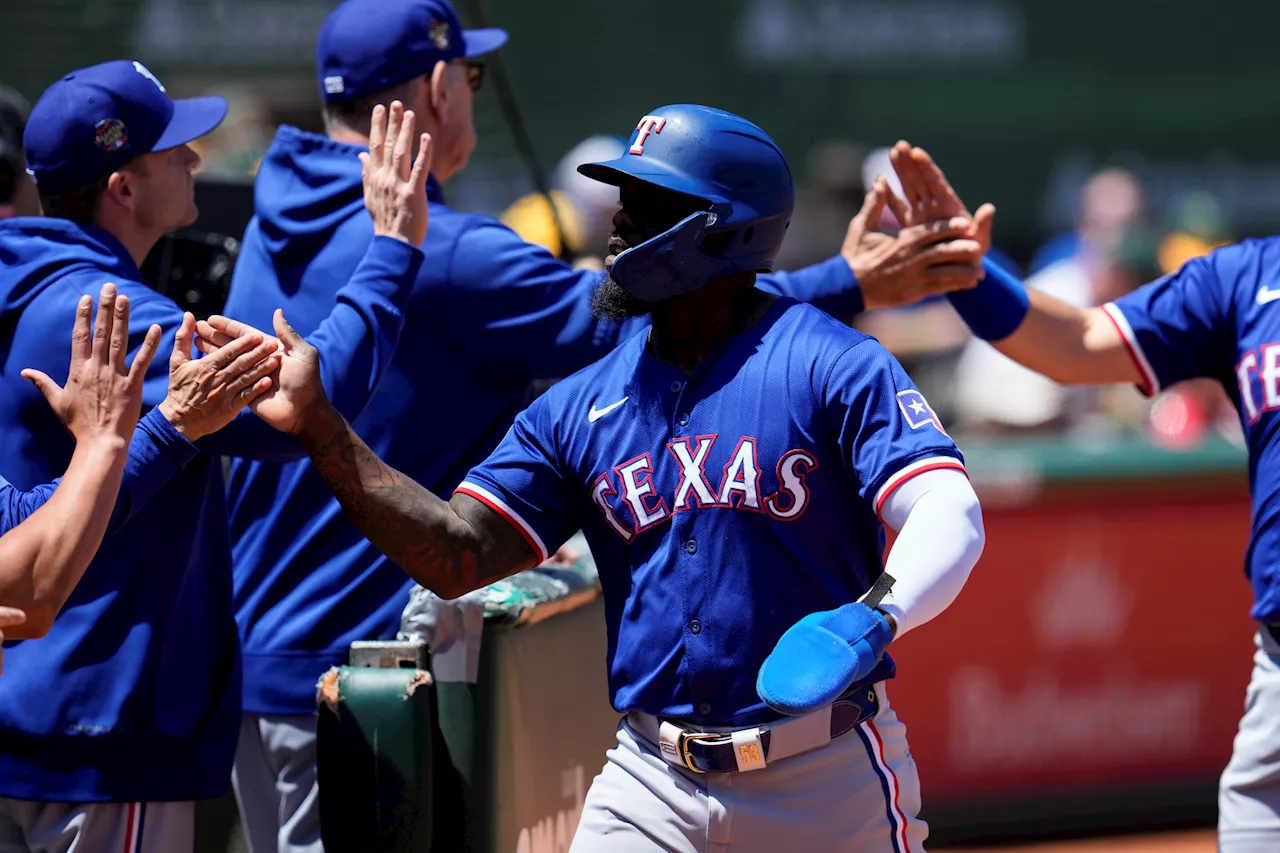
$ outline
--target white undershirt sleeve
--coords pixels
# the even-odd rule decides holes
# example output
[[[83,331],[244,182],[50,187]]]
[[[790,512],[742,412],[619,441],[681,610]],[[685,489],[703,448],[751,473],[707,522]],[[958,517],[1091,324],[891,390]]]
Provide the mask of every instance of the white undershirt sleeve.
[[[896,638],[938,616],[955,600],[984,549],[985,536],[980,505],[967,476],[959,470],[944,468],[924,471],[900,484],[883,501],[880,511],[884,523],[899,532],[884,569],[897,581],[878,607],[897,621]]]

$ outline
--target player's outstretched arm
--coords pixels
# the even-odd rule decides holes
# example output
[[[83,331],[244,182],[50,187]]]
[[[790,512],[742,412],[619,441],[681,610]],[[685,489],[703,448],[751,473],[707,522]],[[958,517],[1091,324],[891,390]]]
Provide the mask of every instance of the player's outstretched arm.
[[[170,396],[139,425],[145,378],[161,337],[161,326],[150,325],[131,365],[124,363],[129,349],[130,302],[109,283],[101,288],[96,325],[91,326],[92,299],[84,295],[78,305],[72,336],[71,363],[66,384],[62,387],[41,371],[25,370],[21,373],[39,389],[77,443],[67,470],[60,480],[25,491],[0,482],[0,529],[8,530],[0,539],[0,601],[26,612],[23,620],[8,625],[10,639],[28,639],[44,635],[95,555],[105,533],[139,507],[190,457],[160,446],[189,445],[179,432],[195,438],[224,424],[255,395],[270,388],[268,376],[276,367],[271,348],[262,349],[260,339],[245,338],[192,366],[176,351],[170,365]],[[196,323],[189,314],[176,336],[189,352]],[[159,433],[168,420],[167,438]]]
[[[1059,383],[1081,385],[1126,384],[1143,385],[1144,379],[1115,323],[1102,308],[1081,309],[1038,291],[1028,291],[1016,280],[1002,287],[1019,289],[1027,301],[1026,315],[1012,332],[1003,338],[988,341],[1001,353]],[[997,313],[1004,294],[990,295],[983,293],[976,310]]]
[[[1020,280],[988,259],[984,264],[986,274],[974,289],[948,293],[948,298],[976,336],[985,339],[1006,356],[1063,384],[1143,384],[1144,378],[1116,324],[1102,308],[1081,309],[1039,292],[1029,292]],[[891,151],[891,159],[906,194],[905,203],[891,195],[888,201],[899,220],[914,224],[933,222],[970,214],[930,155],[922,149],[899,141]],[[990,248],[995,209],[987,203],[973,215],[973,237],[985,251]]]
[[[350,518],[371,543],[421,585],[448,600],[540,563],[538,555],[509,522],[474,498],[459,493],[449,501],[442,500],[409,477],[385,464],[362,440],[338,411],[321,398],[310,408],[302,420],[298,436],[312,460]]]

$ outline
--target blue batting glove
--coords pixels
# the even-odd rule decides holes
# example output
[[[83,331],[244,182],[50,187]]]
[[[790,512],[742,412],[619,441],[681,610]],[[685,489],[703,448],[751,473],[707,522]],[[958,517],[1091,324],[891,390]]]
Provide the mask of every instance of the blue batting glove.
[[[867,677],[883,655],[894,635],[885,615],[856,601],[833,610],[818,612],[804,617],[784,633],[760,669],[757,681],[757,694],[773,709],[786,715],[802,715],[832,703],[852,685]]]

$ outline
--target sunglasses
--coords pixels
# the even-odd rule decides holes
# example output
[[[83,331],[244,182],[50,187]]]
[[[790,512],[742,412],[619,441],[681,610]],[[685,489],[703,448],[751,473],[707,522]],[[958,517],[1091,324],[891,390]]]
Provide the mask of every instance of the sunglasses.
[[[467,81],[469,86],[473,92],[479,91],[482,85],[485,74],[485,66],[479,62],[468,61],[464,63],[467,74]]]

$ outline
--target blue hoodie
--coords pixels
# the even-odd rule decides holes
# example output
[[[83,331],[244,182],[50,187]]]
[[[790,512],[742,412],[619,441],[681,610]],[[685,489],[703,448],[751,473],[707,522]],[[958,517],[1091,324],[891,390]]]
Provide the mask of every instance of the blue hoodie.
[[[144,418],[180,469],[158,491],[150,478],[139,484],[137,467],[127,468],[124,489],[132,516],[107,538],[45,638],[11,644],[0,689],[0,797],[71,802],[185,800],[218,796],[226,789],[240,725],[240,664],[231,603],[230,544],[219,453],[246,453],[262,458],[302,457],[301,446],[244,412],[231,426],[198,442],[201,454],[153,413]],[[143,406],[155,407],[167,394],[169,356],[183,312],[175,303],[140,284],[140,273],[124,247],[106,231],[57,219],[13,219],[0,223],[0,441],[5,449],[4,475],[20,490],[47,483],[66,469],[74,444],[38,391],[18,374],[22,368],[38,368],[60,382],[67,376],[70,333],[79,296],[95,296],[107,280],[130,299],[131,359],[151,323],[165,331],[144,385]],[[372,393],[398,339],[403,320],[402,306],[423,257],[419,250],[389,238],[378,238],[329,317],[310,340],[325,351],[321,365],[326,387],[354,417]],[[141,507],[149,488],[155,497]]]
[[[532,382],[566,376],[611,351],[620,338],[644,327],[646,320],[622,324],[595,320],[588,302],[602,275],[575,270],[491,218],[450,210],[433,178],[428,184],[429,228],[423,247],[426,258],[406,312],[406,332],[382,385],[353,425],[378,456],[438,494],[448,495],[473,465],[485,459],[532,397]],[[329,666],[345,663],[351,641],[394,637],[412,581],[378,552],[349,521],[308,459],[281,463],[236,460],[231,465],[227,490],[234,545],[235,603],[244,651],[246,713],[293,715],[314,713],[316,680]],[[361,173],[354,154],[364,149],[284,126],[264,158],[255,183],[255,216],[246,230],[225,311],[231,317],[261,325],[280,304],[300,333],[314,327],[371,238],[371,220],[361,207]],[[798,273],[762,278],[760,287],[817,303],[838,316],[853,316],[862,304],[850,267],[838,257]]]

